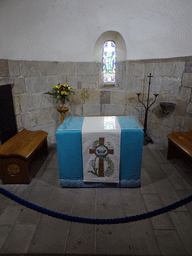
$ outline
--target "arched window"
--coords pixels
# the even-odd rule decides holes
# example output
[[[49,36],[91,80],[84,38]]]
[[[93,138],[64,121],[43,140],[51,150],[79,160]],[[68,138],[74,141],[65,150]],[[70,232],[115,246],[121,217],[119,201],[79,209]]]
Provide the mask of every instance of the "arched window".
[[[106,41],[103,46],[103,79],[104,83],[115,83],[115,79],[116,65],[116,46],[114,42],[112,41]]]

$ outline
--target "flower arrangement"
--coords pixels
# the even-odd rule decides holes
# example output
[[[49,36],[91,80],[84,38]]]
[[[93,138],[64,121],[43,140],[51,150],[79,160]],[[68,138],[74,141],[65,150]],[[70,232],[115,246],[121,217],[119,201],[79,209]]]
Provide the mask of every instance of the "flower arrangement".
[[[59,100],[66,99],[68,101],[70,101],[69,96],[71,93],[74,94],[76,93],[73,90],[72,92],[73,87],[66,84],[61,85],[60,82],[58,85],[53,87],[51,92],[48,92],[50,91],[44,93],[44,94],[48,94],[53,96],[57,99],[56,103],[58,103]]]

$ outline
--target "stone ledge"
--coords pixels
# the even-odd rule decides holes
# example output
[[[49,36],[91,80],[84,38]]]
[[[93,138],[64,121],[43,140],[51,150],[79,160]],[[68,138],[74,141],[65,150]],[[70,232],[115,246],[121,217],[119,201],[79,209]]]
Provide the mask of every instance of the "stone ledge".
[[[97,90],[104,91],[112,91],[117,90],[126,91],[124,89],[120,89],[119,87],[101,87]]]
[[[177,57],[167,58],[148,59],[132,60],[125,60],[131,62],[146,63],[151,63],[151,62],[153,63],[160,62],[158,63],[162,62],[160,63],[165,62],[177,62],[177,61],[181,62],[186,61],[190,61],[192,60],[192,56],[185,56],[181,57]]]
[[[106,83],[105,85],[104,83],[104,88],[110,88],[108,87],[112,88],[110,87],[115,87],[115,84],[113,83]]]

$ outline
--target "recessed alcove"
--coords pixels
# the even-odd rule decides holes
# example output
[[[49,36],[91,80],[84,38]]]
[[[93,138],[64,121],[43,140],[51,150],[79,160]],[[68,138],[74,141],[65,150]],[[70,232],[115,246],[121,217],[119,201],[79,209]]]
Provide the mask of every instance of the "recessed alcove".
[[[162,109],[164,112],[165,113],[173,113],[175,109],[175,105],[177,105],[175,103],[167,102],[161,102],[160,105]]]
[[[17,134],[17,129],[15,113],[13,104],[12,93],[12,88],[11,84],[6,84],[8,85],[1,85],[0,88],[0,145],[4,143],[16,134]]]
[[[127,56],[127,53],[125,41],[123,37],[119,32],[115,31],[105,31],[107,32],[103,32],[98,38],[94,46],[93,55],[94,53],[94,58],[96,62],[102,62],[102,55],[103,45],[105,42],[106,41],[111,40],[109,41],[114,41],[116,45],[117,57],[117,61],[121,61],[126,60]]]

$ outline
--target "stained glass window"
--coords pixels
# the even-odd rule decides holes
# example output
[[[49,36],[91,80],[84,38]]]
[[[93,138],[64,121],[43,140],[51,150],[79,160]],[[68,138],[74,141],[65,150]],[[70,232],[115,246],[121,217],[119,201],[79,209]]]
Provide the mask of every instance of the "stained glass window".
[[[104,43],[103,52],[103,69],[104,83],[114,83],[115,81],[116,63],[116,47],[114,42],[112,41],[107,41]]]

